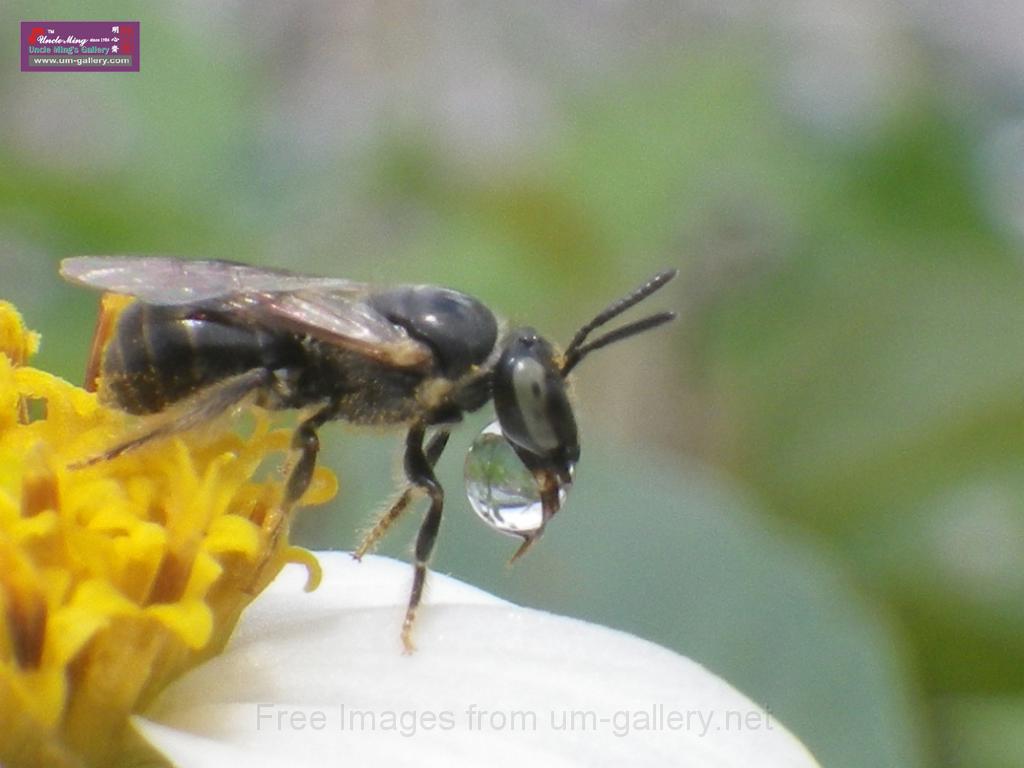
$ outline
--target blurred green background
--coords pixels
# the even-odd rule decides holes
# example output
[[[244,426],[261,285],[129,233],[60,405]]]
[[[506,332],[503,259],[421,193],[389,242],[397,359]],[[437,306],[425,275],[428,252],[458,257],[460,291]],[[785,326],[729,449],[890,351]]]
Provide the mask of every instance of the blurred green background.
[[[660,642],[702,662],[766,707],[832,768],[1024,766],[1024,38],[1024,12],[1016,3],[819,1],[639,3],[314,2],[292,6],[266,2],[92,3],[88,18],[142,20],[140,74],[22,74],[15,45],[19,19],[82,18],[77,3],[7,1],[0,9],[6,63],[0,70],[0,295],[16,302],[45,340],[38,364],[78,382],[83,369],[97,298],[59,282],[55,262],[71,254],[150,252],[229,258],[363,280],[442,283],[468,290],[502,314],[565,341],[583,319],[656,269],[675,264],[682,276],[653,303],[681,311],[677,325],[607,350],[580,367],[576,390],[584,453],[568,507],[532,554],[511,571],[503,564],[515,546],[476,521],[461,493],[461,459],[486,413],[457,433],[440,470],[450,498],[435,567],[521,603],[599,621]],[[401,438],[326,427],[324,463],[337,471],[343,488],[334,504],[304,513],[296,535],[313,548],[348,548],[389,492]],[[405,558],[417,521],[410,517],[381,551]]]

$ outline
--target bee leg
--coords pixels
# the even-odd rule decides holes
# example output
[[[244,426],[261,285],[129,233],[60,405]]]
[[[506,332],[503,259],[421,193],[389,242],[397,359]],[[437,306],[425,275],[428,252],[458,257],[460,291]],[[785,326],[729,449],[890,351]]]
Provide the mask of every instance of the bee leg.
[[[438,533],[443,509],[444,491],[434,474],[431,462],[423,448],[425,425],[421,422],[414,425],[409,431],[406,442],[405,471],[410,483],[423,489],[430,497],[431,503],[417,536],[415,547],[414,579],[404,620],[401,635],[405,653],[412,653],[415,649],[412,640],[412,632],[417,610],[421,600],[427,573],[427,567]]]
[[[380,516],[370,531],[366,533],[359,545],[353,553],[353,559],[360,560],[369,552],[385,534],[390,527],[407,508],[413,497],[414,487],[410,486],[405,489],[399,497],[385,513]],[[435,466],[441,455],[447,443],[450,434],[448,430],[443,430],[434,434],[429,441],[426,448],[426,459],[431,467]]]
[[[294,432],[291,445],[292,450],[298,452],[298,457],[289,473],[281,503],[278,508],[269,513],[262,523],[263,530],[267,532],[268,542],[260,564],[254,570],[255,577],[249,590],[254,594],[261,589],[261,575],[264,568],[276,552],[282,533],[287,530],[289,520],[292,509],[305,493],[311,483],[320,447],[320,443],[317,431],[322,425],[336,417],[338,411],[332,406],[326,406],[300,423]]]
[[[307,490],[312,479],[320,446],[317,430],[327,422],[335,418],[337,414],[336,407],[327,406],[300,423],[293,436],[291,448],[299,453],[299,457],[289,474],[282,502],[283,509],[287,512],[295,505]]]
[[[266,369],[256,368],[226,379],[202,390],[174,409],[169,416],[151,429],[98,455],[71,464],[70,468],[75,469],[91,465],[100,461],[112,459],[126,452],[138,448],[155,439],[183,432],[216,418],[239,403],[252,393],[271,384],[273,374]]]

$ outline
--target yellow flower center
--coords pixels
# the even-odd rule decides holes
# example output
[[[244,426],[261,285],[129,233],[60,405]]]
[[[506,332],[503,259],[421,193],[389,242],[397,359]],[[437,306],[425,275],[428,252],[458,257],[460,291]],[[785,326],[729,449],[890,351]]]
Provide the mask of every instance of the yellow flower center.
[[[75,468],[74,464],[103,454],[132,428],[131,418],[99,404],[95,395],[25,364],[39,343],[12,306],[0,301],[0,763],[8,768],[45,765],[78,766],[129,764],[148,749],[131,730],[128,717],[142,708],[169,682],[224,646],[242,610],[274,577],[287,561],[301,561],[310,569],[309,588],[314,588],[320,573],[310,553],[287,545],[288,522],[277,512],[282,489],[278,478],[257,479],[267,454],[286,451],[290,436],[285,430],[272,430],[266,417],[255,413],[255,426],[245,438],[227,428],[156,440],[137,450]],[[336,493],[334,476],[321,468],[302,503],[323,503]]]

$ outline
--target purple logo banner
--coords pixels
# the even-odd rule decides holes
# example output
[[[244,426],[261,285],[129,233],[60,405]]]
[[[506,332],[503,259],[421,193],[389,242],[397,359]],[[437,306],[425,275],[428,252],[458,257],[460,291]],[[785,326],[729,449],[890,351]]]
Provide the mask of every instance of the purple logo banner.
[[[140,22],[133,21],[21,21],[21,72],[140,72],[139,45]]]

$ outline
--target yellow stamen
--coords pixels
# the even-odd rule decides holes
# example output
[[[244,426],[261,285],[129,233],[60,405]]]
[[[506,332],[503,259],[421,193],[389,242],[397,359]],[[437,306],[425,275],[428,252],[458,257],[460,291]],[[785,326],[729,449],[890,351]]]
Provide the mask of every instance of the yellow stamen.
[[[278,512],[282,484],[253,478],[269,453],[280,453],[288,444],[287,434],[270,428],[265,417],[256,414],[256,427],[247,438],[226,430],[163,439],[113,459],[71,470],[70,464],[101,454],[125,432],[129,417],[100,405],[95,395],[25,364],[39,343],[12,306],[0,301],[0,764],[8,767],[122,765],[138,759],[142,748],[127,722],[169,682],[224,646],[242,610],[288,561],[307,565],[310,589],[319,582],[319,568],[313,556],[288,544],[287,523]],[[319,468],[304,503],[321,503],[335,494],[336,481],[329,471]],[[45,416],[29,422],[27,403],[45,401]]]

